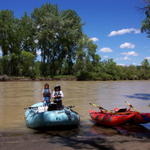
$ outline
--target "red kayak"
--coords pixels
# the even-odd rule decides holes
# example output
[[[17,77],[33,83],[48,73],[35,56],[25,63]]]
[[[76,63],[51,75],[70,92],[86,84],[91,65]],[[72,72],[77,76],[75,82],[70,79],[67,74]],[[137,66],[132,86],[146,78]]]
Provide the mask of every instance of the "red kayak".
[[[115,113],[117,114],[115,114],[107,112],[106,113],[101,111],[102,112],[97,112],[93,110],[90,110],[89,112],[92,120],[96,123],[100,125],[109,126],[116,126],[127,123],[128,122],[137,114],[137,112],[127,113],[128,112],[119,114]]]
[[[150,113],[144,113],[136,112],[135,116],[132,118],[131,123],[135,124],[139,124],[148,123],[150,122]],[[131,113],[135,113],[134,110],[133,112],[129,112]]]
[[[132,113],[136,115],[130,120],[130,123],[136,124],[149,123],[150,121],[150,113],[142,113],[135,111],[130,111],[132,110],[125,108],[127,109],[123,109],[116,108],[114,109],[115,113],[121,114],[119,113],[123,114],[128,113],[132,114]],[[123,110],[125,111],[123,112],[122,110]]]

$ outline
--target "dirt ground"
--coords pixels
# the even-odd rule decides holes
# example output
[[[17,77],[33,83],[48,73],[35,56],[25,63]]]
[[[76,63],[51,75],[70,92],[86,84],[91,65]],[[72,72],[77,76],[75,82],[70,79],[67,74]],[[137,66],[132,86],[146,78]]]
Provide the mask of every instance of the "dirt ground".
[[[43,133],[35,132],[34,134],[24,133],[8,133],[4,132],[6,133],[0,133],[0,150],[51,150],[68,150],[79,149],[86,150],[90,149],[103,150],[150,150],[150,138],[148,137],[139,137],[132,135],[122,135],[118,132],[114,134],[108,135],[97,134],[95,135],[80,135],[72,133],[73,134],[69,135],[65,133],[62,134],[56,133],[51,134],[47,133]]]

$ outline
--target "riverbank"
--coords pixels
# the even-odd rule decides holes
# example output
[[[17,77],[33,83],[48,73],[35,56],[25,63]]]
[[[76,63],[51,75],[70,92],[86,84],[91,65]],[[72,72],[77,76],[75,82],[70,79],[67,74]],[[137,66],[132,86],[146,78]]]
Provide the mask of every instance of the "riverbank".
[[[87,149],[108,150],[149,150],[150,144],[150,138],[132,136],[134,135],[131,134],[127,135],[123,135],[119,134],[116,130],[100,128],[98,132],[100,133],[87,135],[83,134],[77,134],[77,130],[68,131],[64,131],[46,132],[35,131],[32,133],[0,133],[0,149],[3,150],[33,150],[47,150],[51,149],[56,150],[72,150],[76,149],[87,150]]]
[[[75,81],[78,79],[74,76],[67,75],[69,76],[66,75],[62,76],[46,77],[38,77],[34,78],[28,77],[16,77],[4,75],[1,75],[0,77],[0,81],[52,81],[56,80],[69,81]]]
[[[0,75],[0,82],[7,81],[129,81],[127,80],[101,80],[99,79],[95,80],[97,79],[93,80],[78,80],[76,76],[70,75],[63,75],[51,77],[37,77],[33,78],[29,77],[20,77],[10,76],[4,75]],[[145,80],[147,79],[142,79],[138,80],[134,79],[137,81],[138,81],[142,80],[140,81]]]

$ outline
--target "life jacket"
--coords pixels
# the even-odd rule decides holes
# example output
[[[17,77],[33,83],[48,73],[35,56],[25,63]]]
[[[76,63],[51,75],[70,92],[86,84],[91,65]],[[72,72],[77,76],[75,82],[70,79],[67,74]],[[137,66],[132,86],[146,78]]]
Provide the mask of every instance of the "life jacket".
[[[61,95],[60,91],[55,91],[54,96],[61,96]]]
[[[50,90],[48,89],[44,89],[43,96],[46,97],[50,97],[51,95]]]
[[[62,98],[61,98],[61,94],[60,91],[55,91],[54,96],[56,96],[54,99],[55,99],[55,101],[61,101]],[[59,96],[57,97],[57,96]],[[60,97],[59,97],[60,96]]]

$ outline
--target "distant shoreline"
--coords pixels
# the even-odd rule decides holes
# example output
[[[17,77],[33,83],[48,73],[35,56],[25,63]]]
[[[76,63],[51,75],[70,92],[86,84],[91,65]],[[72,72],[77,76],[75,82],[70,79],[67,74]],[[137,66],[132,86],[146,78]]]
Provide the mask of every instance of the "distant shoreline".
[[[4,75],[0,75],[0,82],[4,82],[15,81],[143,81],[141,80],[147,81],[143,79],[139,80],[140,79],[136,80],[76,80],[78,79],[74,76],[68,76],[70,75],[66,76],[68,75],[64,76],[48,77],[38,77],[34,78],[26,77],[17,77]]]
[[[77,81],[76,77],[74,76],[66,76],[62,77],[64,76],[60,77],[59,76],[57,77],[39,77],[35,78],[25,77],[14,77],[5,75],[1,75],[0,78],[0,82],[13,81],[49,81],[62,80],[67,81],[65,80],[72,81]]]

